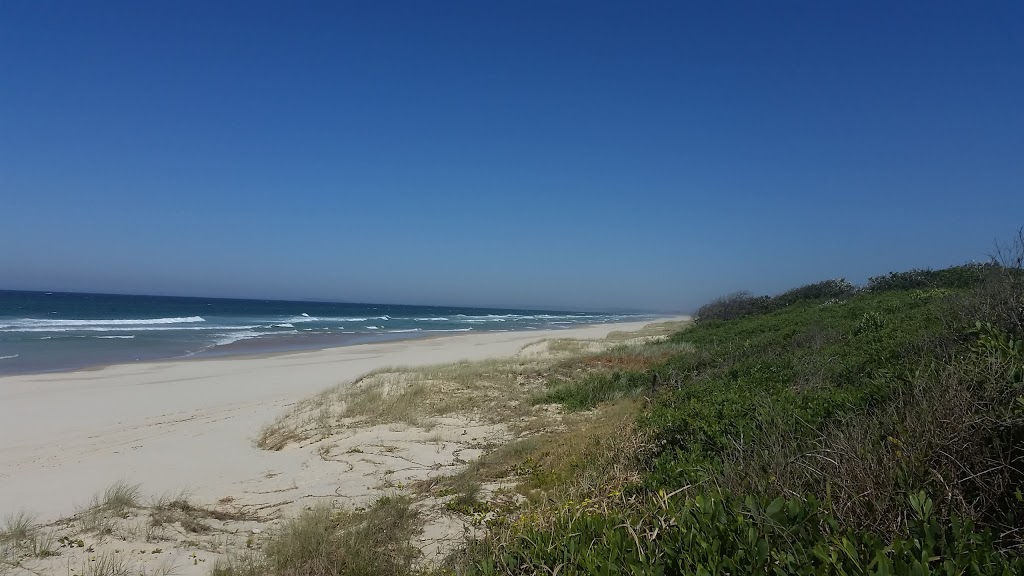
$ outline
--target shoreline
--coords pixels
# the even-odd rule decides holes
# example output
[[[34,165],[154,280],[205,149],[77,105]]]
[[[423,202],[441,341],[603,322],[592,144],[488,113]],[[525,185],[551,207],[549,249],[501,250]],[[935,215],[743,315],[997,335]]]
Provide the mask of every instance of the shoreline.
[[[188,490],[197,498],[211,501],[239,491],[248,480],[300,465],[295,453],[258,451],[252,444],[256,434],[286,408],[329,387],[350,382],[367,372],[389,366],[417,366],[511,356],[532,342],[553,338],[599,338],[613,332],[634,330],[653,323],[681,318],[667,317],[634,322],[610,323],[560,329],[462,333],[299,351],[213,358],[197,358],[110,365],[95,369],[0,377],[0,436],[6,439],[0,450],[0,515],[27,509],[51,520],[85,504],[91,495],[120,479],[140,483],[149,494]]]
[[[657,316],[646,316],[636,319],[590,324],[576,324],[571,326],[536,329],[488,330],[401,332],[389,333],[363,333],[340,335],[329,335],[339,339],[332,342],[314,343],[315,339],[325,335],[317,334],[307,335],[297,338],[283,336],[247,339],[183,355],[108,362],[76,366],[59,367],[51,369],[5,371],[0,364],[0,380],[10,377],[71,373],[101,370],[113,366],[150,364],[170,362],[188,362],[250,358],[262,358],[281,355],[296,354],[371,344],[410,341],[495,333],[532,333],[571,330],[596,326],[658,322],[662,318]],[[294,341],[286,347],[284,341]]]

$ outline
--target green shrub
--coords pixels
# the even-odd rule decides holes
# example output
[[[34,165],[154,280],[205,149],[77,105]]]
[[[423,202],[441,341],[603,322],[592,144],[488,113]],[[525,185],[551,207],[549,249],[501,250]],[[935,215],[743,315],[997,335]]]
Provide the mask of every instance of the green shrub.
[[[769,307],[774,310],[783,308],[797,302],[819,300],[838,299],[847,297],[857,292],[857,287],[844,278],[832,279],[810,284],[786,291],[772,298]]]
[[[964,289],[974,288],[979,285],[996,265],[992,263],[971,263],[939,270],[923,269],[916,269],[900,272],[891,272],[887,274],[870,278],[865,289],[872,292],[937,288]]]
[[[584,410],[625,395],[646,395],[636,433],[654,444],[632,468],[638,474],[610,490],[607,481],[568,496],[533,503],[524,513],[497,520],[486,535],[470,542],[460,565],[473,574],[1008,574],[1024,572],[1024,338],[1024,271],[1001,262],[934,270],[915,270],[872,278],[864,291],[840,279],[811,284],[770,298],[738,293],[717,300],[698,310],[697,323],[661,344],[647,344],[649,362],[619,371],[568,370],[534,401],[559,403],[571,410]]]
[[[561,574],[675,574],[684,575],[739,574],[884,574],[903,575],[954,574],[1012,574],[1024,569],[1021,557],[1004,557],[993,549],[991,536],[968,521],[937,522],[932,501],[921,492],[910,497],[911,527],[906,537],[887,540],[873,534],[843,530],[814,498],[769,499],[699,496],[692,498],[659,494],[639,504],[625,503],[623,509],[595,510],[586,504],[565,506],[543,525],[519,521],[494,528],[498,536],[471,543],[467,573],[480,575],[556,573]]]
[[[741,291],[714,300],[698,309],[694,317],[697,322],[704,322],[712,320],[731,320],[765,312],[768,308],[769,297],[764,296],[758,297],[752,296],[749,292]]]
[[[610,373],[600,372],[593,372],[567,380],[556,380],[550,383],[548,390],[532,398],[533,404],[561,404],[564,408],[574,411],[591,409],[603,402],[636,395],[652,389],[656,379],[653,372],[647,373],[640,371],[614,371]]]

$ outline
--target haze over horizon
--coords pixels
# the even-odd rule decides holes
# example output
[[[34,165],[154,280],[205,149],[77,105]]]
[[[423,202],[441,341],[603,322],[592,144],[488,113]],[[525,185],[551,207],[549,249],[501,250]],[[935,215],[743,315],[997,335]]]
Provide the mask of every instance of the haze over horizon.
[[[0,244],[0,289],[589,310],[689,311],[717,295],[743,289],[765,294],[833,276],[859,283],[890,270],[946,266],[985,258],[994,242],[1024,225],[1024,35],[1024,4],[795,3],[780,7],[762,3],[500,3],[278,4],[266,2],[75,3],[0,2]]]

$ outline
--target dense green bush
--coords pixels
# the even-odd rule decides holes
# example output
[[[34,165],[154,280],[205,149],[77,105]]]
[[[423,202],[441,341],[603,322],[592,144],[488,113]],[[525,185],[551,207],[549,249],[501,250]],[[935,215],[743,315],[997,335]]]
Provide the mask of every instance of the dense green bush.
[[[786,306],[802,301],[835,299],[844,298],[857,292],[857,287],[844,278],[827,280],[802,286],[782,293],[772,298],[770,308],[775,309],[780,309]]]
[[[1024,570],[1024,559],[1018,556],[1004,556],[993,548],[991,536],[967,521],[940,522],[935,516],[933,502],[922,492],[907,498],[911,514],[907,536],[885,540],[873,534],[843,530],[814,497],[766,500],[749,497],[742,499],[726,496],[672,496],[661,493],[643,502],[625,501],[620,509],[604,510],[571,503],[555,514],[549,524],[496,527],[495,532],[506,530],[507,538],[493,537],[474,542],[467,574],[591,574],[751,575],[890,574],[895,575],[1014,574]]]
[[[748,292],[737,292],[717,299],[701,307],[694,316],[699,323],[714,320],[733,320],[757,314],[763,314],[780,310],[796,303],[822,300],[834,302],[857,293],[857,287],[844,279],[830,279],[792,289],[773,297],[765,296],[753,296]]]
[[[718,298],[698,309],[694,318],[699,322],[711,320],[732,320],[768,311],[768,303],[771,298],[764,296],[756,297],[745,291],[741,291]]]
[[[548,389],[531,400],[536,404],[560,404],[567,409],[575,411],[590,409],[601,403],[627,396],[631,396],[643,391],[652,389],[656,382],[655,373],[636,370],[616,371],[610,372],[595,372],[569,379],[556,379],[551,382]]]
[[[977,287],[992,270],[999,266],[994,263],[972,263],[939,270],[923,269],[915,269],[899,272],[891,272],[887,274],[870,278],[865,289],[874,292],[935,288],[966,289]]]
[[[656,443],[639,484],[621,487],[618,500],[595,494],[594,499],[499,522],[486,537],[472,542],[466,557],[467,573],[484,574],[913,574],[1007,574],[1024,572],[1024,422],[1024,278],[1019,266],[997,262],[938,270],[915,270],[872,278],[863,291],[840,279],[811,284],[770,298],[735,293],[700,308],[697,324],[660,344],[650,344],[648,356],[660,359],[636,370],[591,373],[558,380],[537,401],[560,403],[571,409],[585,409],[624,395],[646,394],[649,400],[639,419],[641,431]]]

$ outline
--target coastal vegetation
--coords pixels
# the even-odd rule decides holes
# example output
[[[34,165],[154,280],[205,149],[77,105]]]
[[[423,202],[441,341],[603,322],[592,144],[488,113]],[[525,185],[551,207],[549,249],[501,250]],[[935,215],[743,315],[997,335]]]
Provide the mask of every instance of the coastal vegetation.
[[[552,382],[545,400],[560,400],[568,410],[589,410],[620,395],[636,395],[648,381],[652,385],[636,417],[635,437],[642,444],[627,483],[613,475],[579,490],[580,473],[570,474],[546,492],[547,500],[520,511],[504,510],[481,537],[472,539],[452,567],[470,574],[524,574],[556,569],[561,573],[768,574],[1011,574],[1024,570],[1021,555],[1024,503],[1024,397],[1022,393],[1024,321],[1023,237],[988,262],[937,270],[915,270],[875,277],[860,289],[842,280],[829,280],[765,298],[739,292],[700,308],[695,325],[663,343],[647,344],[646,355],[680,343],[690,350],[671,352],[643,367],[591,373],[571,382]],[[603,469],[597,454],[590,454],[581,468]],[[541,476],[557,469],[549,466],[533,473]]]
[[[434,478],[412,487],[414,495],[448,498],[447,511],[467,519],[467,539],[444,559],[429,566],[404,565],[409,571],[464,574],[1007,574],[1024,572],[1024,390],[1024,235],[985,262],[937,270],[914,270],[873,277],[862,288],[840,279],[822,281],[770,297],[736,293],[711,302],[697,312],[694,324],[665,338],[601,347],[559,343],[551,348],[572,351],[563,358],[509,371],[521,377],[499,383],[502,390],[528,373],[531,385],[512,391],[518,410],[554,406],[557,416],[539,426],[514,430],[509,441],[489,450],[454,475]],[[389,413],[375,397],[376,412],[359,409],[363,417],[381,418]],[[266,573],[295,574],[299,573],[272,563],[260,565]],[[470,384],[488,369],[462,367]],[[406,384],[420,402],[430,388]],[[276,538],[293,538],[300,529],[289,525]],[[400,408],[390,415],[402,419],[410,411]],[[326,519],[347,513],[318,511]],[[321,573],[374,573],[339,569]],[[491,365],[499,373],[512,367]]]
[[[77,574],[130,574],[172,567],[118,556],[122,542],[133,541],[141,557],[166,557],[218,576],[390,574],[453,575],[528,574],[1024,574],[1024,232],[987,262],[884,274],[859,287],[841,279],[824,280],[768,297],[736,292],[700,307],[691,322],[662,323],[596,340],[552,339],[529,344],[511,358],[423,367],[383,368],[298,403],[259,433],[254,445],[268,451],[303,450],[314,456],[319,470],[366,477],[362,495],[299,501],[282,519],[225,498],[211,506],[194,503],[184,494],[166,495],[143,505],[140,486],[122,482],[99,494],[72,518],[44,527],[27,514],[9,517],[0,533],[0,573],[88,547]],[[188,548],[215,553],[209,564],[195,553],[184,555]],[[284,482],[270,494],[297,493]]]

